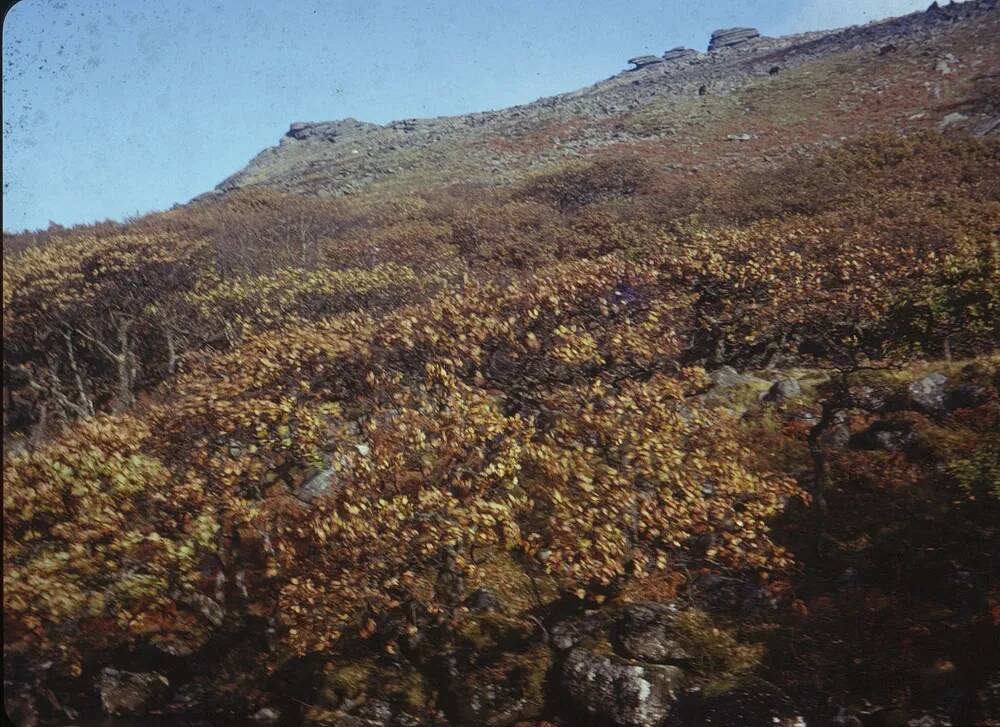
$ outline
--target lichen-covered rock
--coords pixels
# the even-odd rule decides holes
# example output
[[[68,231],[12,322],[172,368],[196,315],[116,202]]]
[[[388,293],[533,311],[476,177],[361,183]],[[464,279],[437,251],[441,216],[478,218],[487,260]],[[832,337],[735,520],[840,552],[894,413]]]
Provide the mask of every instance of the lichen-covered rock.
[[[678,611],[673,604],[650,602],[639,602],[628,605],[625,610],[617,626],[617,638],[623,652],[628,656],[640,661],[656,663],[673,663],[687,661],[691,657],[678,640],[674,631],[674,622]]]
[[[667,719],[675,702],[684,678],[683,670],[675,666],[647,664],[595,653],[582,648],[576,648],[568,655],[562,671],[563,685],[575,704],[591,718],[608,721],[623,727],[656,727]]]
[[[801,386],[797,380],[790,378],[786,378],[774,382],[770,388],[762,398],[767,401],[783,401],[801,395]]]
[[[549,630],[549,641],[554,648],[561,651],[566,651],[579,644],[587,638],[601,631],[606,624],[607,619],[601,610],[556,622]]]
[[[552,664],[552,653],[547,647],[541,646],[522,653],[507,653],[496,659],[472,669],[455,689],[455,707],[459,724],[482,725],[486,727],[506,727],[539,716],[545,703],[545,683],[547,674]]]
[[[97,680],[97,686],[103,711],[108,715],[119,716],[141,716],[152,707],[163,701],[167,694],[169,682],[165,676],[156,672],[141,673],[122,671],[107,667],[102,670]]]
[[[851,437],[850,443],[851,448],[869,450],[902,451],[912,446],[916,441],[912,422],[904,420],[881,420],[873,423],[865,430]]]
[[[927,375],[909,384],[908,389],[909,398],[913,406],[918,410],[931,415],[943,415],[947,412],[945,383],[947,383],[947,377],[938,371]]]

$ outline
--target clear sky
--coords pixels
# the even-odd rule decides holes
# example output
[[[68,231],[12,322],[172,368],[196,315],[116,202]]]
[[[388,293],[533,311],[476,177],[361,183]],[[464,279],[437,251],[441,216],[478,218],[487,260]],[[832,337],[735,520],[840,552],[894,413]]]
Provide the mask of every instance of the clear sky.
[[[10,231],[107,219],[167,208],[212,188],[265,147],[276,144],[291,122],[328,120],[350,116],[381,123],[400,118],[445,115],[501,108],[585,86],[625,69],[627,58],[683,45],[704,50],[712,29],[747,24],[771,35],[850,25],[923,9],[930,0],[407,0],[23,0],[5,16],[3,27],[3,226]]]

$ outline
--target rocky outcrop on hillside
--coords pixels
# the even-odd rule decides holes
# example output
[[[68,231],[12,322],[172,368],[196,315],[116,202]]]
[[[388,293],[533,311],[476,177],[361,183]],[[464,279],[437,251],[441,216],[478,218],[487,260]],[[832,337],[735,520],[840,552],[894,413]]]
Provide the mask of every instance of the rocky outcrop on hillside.
[[[209,197],[248,187],[264,186],[284,191],[336,196],[358,192],[375,182],[418,178],[421,186],[460,179],[500,185],[524,170],[594,153],[617,144],[666,140],[676,132],[668,120],[673,109],[681,110],[693,98],[725,98],[766,77],[780,80],[788,73],[800,68],[808,84],[808,66],[838,53],[856,53],[863,57],[898,59],[909,50],[914,55],[927,50],[923,47],[957,28],[998,26],[998,0],[970,0],[863,26],[770,38],[751,28],[722,29],[712,34],[707,55],[687,48],[673,48],[662,56],[646,55],[629,60],[636,67],[585,88],[506,109],[459,116],[401,120],[381,125],[354,120],[293,124],[277,146],[262,151],[246,167],[223,181]],[[973,117],[963,110],[961,123],[949,124],[949,129],[980,128],[997,132],[996,112]],[[960,83],[959,74],[949,72],[928,90],[933,100],[943,83]],[[653,113],[663,122],[621,123]],[[926,116],[914,116],[912,123],[932,125]],[[550,131],[570,125],[569,133]]]
[[[744,44],[760,37],[760,33],[756,28],[739,27],[735,28],[721,29],[712,32],[708,46],[708,50],[713,51]]]
[[[652,65],[663,63],[664,59],[658,56],[652,55],[644,55],[630,59],[629,58],[629,63],[634,65],[636,69],[643,68]]]
[[[676,47],[664,53],[663,58],[664,61],[680,61],[696,59],[699,55],[697,51],[693,49],[682,47]]]

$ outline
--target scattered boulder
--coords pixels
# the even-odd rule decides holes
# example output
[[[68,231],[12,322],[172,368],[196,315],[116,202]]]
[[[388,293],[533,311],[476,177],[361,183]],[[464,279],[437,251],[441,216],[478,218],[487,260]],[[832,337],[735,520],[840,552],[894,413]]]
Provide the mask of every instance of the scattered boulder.
[[[775,381],[767,392],[761,397],[762,401],[780,401],[793,398],[801,394],[801,388],[799,382],[794,379],[788,378]]]
[[[953,112],[946,115],[937,125],[938,130],[943,130],[968,119],[968,118],[965,114],[958,112]]]
[[[752,385],[766,383],[763,379],[738,373],[733,367],[726,365],[712,371],[708,374],[711,381],[718,388],[730,388],[742,385]]]
[[[632,64],[636,67],[631,70],[637,70],[649,66],[665,62],[664,59],[659,56],[651,55],[645,55],[629,59],[628,63]]]
[[[677,611],[673,604],[650,602],[639,602],[628,605],[617,628],[617,638],[622,650],[627,656],[640,661],[656,663],[683,663],[691,657],[675,637],[673,626]]]
[[[97,680],[97,686],[103,710],[106,714],[114,716],[141,716],[152,707],[163,701],[167,694],[169,682],[165,676],[156,672],[141,673],[121,671],[108,667],[102,670]]]
[[[272,707],[262,707],[253,714],[251,718],[255,724],[264,725],[269,725],[276,724],[281,720],[281,715],[279,711]]]
[[[933,372],[909,384],[907,389],[911,404],[918,410],[931,415],[942,415],[947,413],[945,385],[948,377],[938,372]]]
[[[818,441],[821,446],[828,449],[839,449],[847,446],[851,438],[851,432],[846,420],[846,415],[839,413],[833,424],[820,434]]]
[[[312,503],[318,498],[329,493],[337,483],[336,472],[331,468],[326,468],[316,472],[307,478],[297,492],[297,497],[305,502]]]
[[[805,727],[805,722],[794,704],[785,693],[771,683],[761,679],[751,678],[739,686],[715,696],[704,698],[698,711],[700,718],[698,724],[723,726],[736,725],[747,727]]]
[[[773,66],[768,69],[768,74],[772,76],[777,75],[780,71],[781,70],[780,66]]]
[[[894,44],[890,43],[880,47],[878,53],[880,56],[884,56],[894,52],[896,52],[897,48]]]
[[[693,49],[682,47],[676,47],[667,51],[666,51],[662,57],[664,61],[677,61],[696,59],[699,53]]]
[[[875,422],[863,431],[852,436],[849,443],[852,448],[867,450],[902,451],[911,448],[916,441],[916,436],[913,431],[913,423],[905,420],[881,420]]]
[[[989,134],[1000,133],[1000,116],[995,117],[986,117],[976,124],[970,131],[971,135],[976,136],[984,136]]]
[[[737,27],[735,28],[721,29],[717,30],[712,33],[708,47],[709,51],[717,50],[743,44],[761,36],[759,31],[753,28],[743,27]]]
[[[682,669],[671,665],[651,665],[596,653],[577,647],[567,657],[562,673],[563,685],[575,704],[592,718],[609,721],[623,727],[655,727],[663,723],[669,715],[683,679]]]

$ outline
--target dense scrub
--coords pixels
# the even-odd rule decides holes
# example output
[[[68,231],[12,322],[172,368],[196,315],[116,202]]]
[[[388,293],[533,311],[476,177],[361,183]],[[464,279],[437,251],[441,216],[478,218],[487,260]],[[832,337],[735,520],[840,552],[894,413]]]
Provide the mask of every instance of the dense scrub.
[[[920,357],[985,357],[998,341],[1000,144],[924,136],[864,138],[820,157],[775,169],[683,181],[658,168],[655,160],[604,160],[534,178],[509,191],[452,188],[402,200],[322,200],[247,192],[115,226],[61,231],[41,245],[9,252],[4,264],[4,515],[5,650],[26,672],[87,677],[110,654],[155,647],[176,657],[197,653],[221,633],[267,632],[270,648],[255,655],[262,673],[272,673],[294,656],[338,653],[339,643],[370,640],[394,655],[403,636],[442,627],[468,629],[469,612],[459,607],[470,585],[488,583],[502,563],[506,581],[531,583],[520,615],[613,601],[625,594],[671,593],[707,574],[759,585],[789,583],[825,536],[849,540],[856,525],[830,519],[846,482],[872,489],[946,486],[955,508],[995,498],[995,409],[971,407],[944,447],[915,465],[879,456],[832,455],[817,443],[856,406],[858,381],[872,372],[898,370]],[[757,431],[704,403],[708,370],[720,367],[810,366],[831,379],[810,401],[818,413],[808,428]],[[811,515],[795,527],[774,525],[791,500]]]

